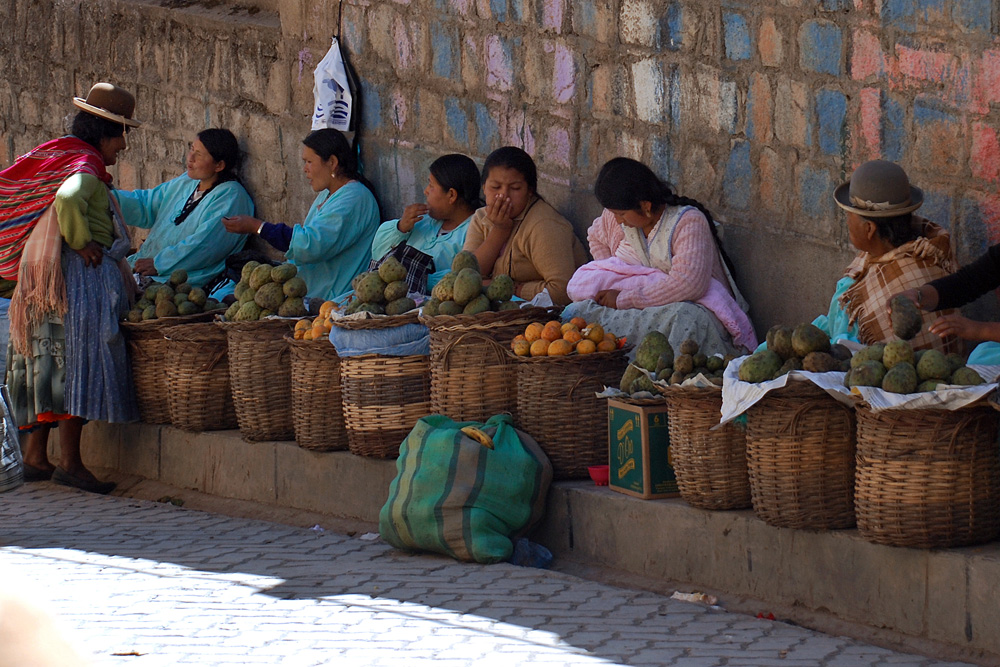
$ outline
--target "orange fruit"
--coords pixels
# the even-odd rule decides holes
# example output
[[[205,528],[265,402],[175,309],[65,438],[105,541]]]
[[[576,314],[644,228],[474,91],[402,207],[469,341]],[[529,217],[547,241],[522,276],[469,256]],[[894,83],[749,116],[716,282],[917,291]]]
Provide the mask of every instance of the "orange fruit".
[[[314,336],[315,330],[313,329],[303,330],[302,340],[314,340]]]
[[[555,324],[551,323],[546,324],[541,333],[541,338],[550,342],[562,338],[562,331],[558,323]]]
[[[519,341],[515,341],[512,345],[512,349],[515,355],[520,356],[529,356],[532,344],[523,339]]]
[[[523,341],[528,342],[525,336],[521,334],[517,334],[519,335],[515,336],[511,343],[512,347],[516,343],[520,341]]]
[[[320,307],[319,313],[320,317],[328,317],[332,310],[336,308],[336,303],[332,301],[325,301]]]
[[[604,332],[603,328],[600,324],[594,323],[589,325],[581,332],[584,337],[596,343],[600,343],[604,337]]]
[[[603,352],[608,352],[617,349],[617,345],[616,342],[605,339],[596,345],[596,350]]]
[[[524,336],[527,341],[532,343],[540,339],[543,328],[542,324],[535,322],[533,322],[526,327]]]
[[[293,335],[295,340],[302,340],[306,331],[305,329],[296,329]]]
[[[580,330],[577,326],[571,322],[566,322],[561,325],[561,330],[564,334],[571,330]]]
[[[311,328],[312,325],[309,319],[302,319],[297,322],[295,326],[295,331],[305,330]]]
[[[597,345],[592,341],[588,339],[582,339],[577,343],[576,348],[577,353],[582,354],[589,354],[594,353],[597,349]]]
[[[557,339],[550,344],[547,351],[547,356],[564,356],[570,354],[574,348],[573,343],[564,339]]]
[[[617,338],[613,333],[605,332],[602,341],[611,341],[616,347],[618,342]]]
[[[549,344],[549,342],[543,339],[538,339],[531,343],[529,351],[531,356],[547,356]]]
[[[574,328],[568,331],[563,334],[563,339],[573,344],[577,343],[583,339],[582,335],[579,331]]]
[[[583,318],[579,317],[571,318],[570,323],[574,324],[577,328],[581,330],[587,326],[586,322]]]

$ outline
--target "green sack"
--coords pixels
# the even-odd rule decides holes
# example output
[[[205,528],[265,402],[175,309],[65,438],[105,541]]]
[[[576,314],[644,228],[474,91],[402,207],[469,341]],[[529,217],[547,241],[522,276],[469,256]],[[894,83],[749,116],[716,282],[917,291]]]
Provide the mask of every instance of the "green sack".
[[[463,561],[494,563],[509,559],[513,551],[513,541],[522,535],[541,518],[552,473],[551,462],[532,437],[513,427],[512,417],[505,415],[493,416],[485,425],[473,422],[455,422],[443,415],[430,415],[419,420],[403,442],[397,462],[397,475],[390,486],[388,500],[380,512],[379,529],[382,538],[397,548],[441,553]]]

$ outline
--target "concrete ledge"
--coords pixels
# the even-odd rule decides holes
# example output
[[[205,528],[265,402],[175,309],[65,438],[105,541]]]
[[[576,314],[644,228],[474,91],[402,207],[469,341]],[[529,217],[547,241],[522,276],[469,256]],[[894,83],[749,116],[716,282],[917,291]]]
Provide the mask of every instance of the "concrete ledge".
[[[831,614],[839,619],[952,646],[967,656],[1000,662],[997,601],[1000,597],[1000,543],[955,550],[918,550],[873,545],[861,539],[855,530],[819,532],[775,528],[764,524],[749,511],[713,512],[693,508],[678,499],[643,501],[583,482],[559,482],[550,490],[547,515],[532,537],[563,559],[637,576],[647,580],[680,582],[786,607]],[[236,430],[193,434],[170,427],[145,425],[115,426],[93,423],[84,428],[83,455],[89,465],[219,497],[326,514],[345,519],[376,522],[395,472],[395,462],[357,457],[347,452],[312,452],[289,442],[244,442]]]

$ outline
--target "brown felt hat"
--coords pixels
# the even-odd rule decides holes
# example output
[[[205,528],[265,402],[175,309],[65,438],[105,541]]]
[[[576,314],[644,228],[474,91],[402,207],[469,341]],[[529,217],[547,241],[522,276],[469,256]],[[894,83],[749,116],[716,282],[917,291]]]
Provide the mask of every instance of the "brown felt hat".
[[[90,90],[86,99],[75,97],[73,101],[75,106],[86,112],[116,123],[120,123],[133,127],[139,127],[142,123],[132,118],[135,108],[135,98],[131,93],[111,83],[101,82],[94,85]]]
[[[865,217],[891,217],[913,212],[923,204],[922,190],[911,185],[904,170],[896,163],[880,160],[873,160],[860,165],[853,173],[851,180],[837,187],[834,193],[835,201],[841,208]]]

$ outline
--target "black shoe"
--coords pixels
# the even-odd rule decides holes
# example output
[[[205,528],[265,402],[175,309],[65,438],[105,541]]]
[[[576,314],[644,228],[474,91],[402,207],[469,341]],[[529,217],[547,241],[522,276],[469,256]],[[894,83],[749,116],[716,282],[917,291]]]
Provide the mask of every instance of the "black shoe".
[[[116,487],[116,483],[112,482],[104,482],[78,477],[59,467],[56,467],[51,476],[52,481],[58,484],[77,488],[89,492],[104,495],[109,493]]]
[[[23,463],[23,475],[25,482],[47,481],[53,476],[53,471],[46,469],[33,466],[27,463]]]

